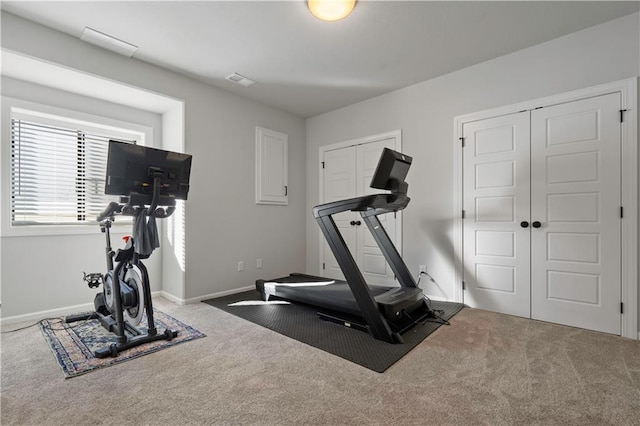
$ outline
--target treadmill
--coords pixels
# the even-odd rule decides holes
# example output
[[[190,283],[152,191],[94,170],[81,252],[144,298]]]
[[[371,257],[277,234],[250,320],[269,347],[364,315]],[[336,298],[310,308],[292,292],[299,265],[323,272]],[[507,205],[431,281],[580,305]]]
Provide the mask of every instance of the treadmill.
[[[378,218],[379,215],[406,209],[410,199],[407,195],[408,185],[405,180],[413,158],[384,147],[370,186],[390,192],[347,199],[319,205],[313,208],[313,214],[347,281],[335,280],[303,274],[294,273],[286,277],[270,280],[256,280],[256,287],[264,301],[281,300],[317,307],[320,318],[368,332],[375,338],[390,343],[403,343],[402,334],[414,326],[436,316],[411,274]],[[348,211],[358,212],[364,221],[399,282],[400,287],[369,286],[363,276],[333,219],[333,215]]]

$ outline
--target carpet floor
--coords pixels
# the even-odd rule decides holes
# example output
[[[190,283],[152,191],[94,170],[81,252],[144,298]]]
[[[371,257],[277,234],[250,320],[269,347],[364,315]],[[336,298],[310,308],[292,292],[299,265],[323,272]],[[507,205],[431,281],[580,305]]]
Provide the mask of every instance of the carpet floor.
[[[429,424],[459,426],[496,425],[640,425],[640,341],[469,308],[464,308],[450,320],[451,325],[439,328],[382,375],[203,303],[180,305],[155,297],[154,306],[204,333],[208,336],[65,381],[40,331],[34,327],[1,335],[1,425],[92,425],[138,426],[143,425],[243,425],[276,426],[321,425],[387,425],[420,426]],[[1,327],[5,331],[30,324],[24,323]]]

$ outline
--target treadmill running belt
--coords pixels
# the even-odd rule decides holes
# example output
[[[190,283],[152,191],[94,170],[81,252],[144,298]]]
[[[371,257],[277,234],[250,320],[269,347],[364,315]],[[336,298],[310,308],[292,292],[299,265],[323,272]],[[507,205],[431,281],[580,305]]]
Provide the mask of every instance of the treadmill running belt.
[[[272,281],[276,283],[275,288],[269,289],[271,282],[265,282],[265,292],[273,294],[269,300],[274,300],[279,298],[293,300],[297,303],[303,303],[314,306],[317,308],[338,312],[356,317],[361,317],[361,311],[349,286],[345,281],[326,279],[309,275],[301,274],[293,274]],[[388,291],[390,287],[372,286],[368,286],[373,298]],[[300,283],[301,284],[312,284],[317,282],[323,284],[317,286],[309,285],[304,287],[304,291],[300,291],[298,287],[293,286],[289,287],[287,285]],[[332,284],[324,284],[332,282]]]

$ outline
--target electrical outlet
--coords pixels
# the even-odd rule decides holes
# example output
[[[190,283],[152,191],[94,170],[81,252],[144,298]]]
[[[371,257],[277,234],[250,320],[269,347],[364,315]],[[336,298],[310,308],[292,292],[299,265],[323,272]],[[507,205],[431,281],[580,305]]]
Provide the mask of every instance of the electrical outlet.
[[[419,272],[422,273],[426,273],[426,265],[420,265],[419,268]]]
[[[263,263],[262,259],[257,259],[256,262],[256,268],[260,269],[261,267],[262,269]]]
[[[244,270],[244,265],[243,261],[239,261],[237,265],[237,269],[239,273],[240,272]]]

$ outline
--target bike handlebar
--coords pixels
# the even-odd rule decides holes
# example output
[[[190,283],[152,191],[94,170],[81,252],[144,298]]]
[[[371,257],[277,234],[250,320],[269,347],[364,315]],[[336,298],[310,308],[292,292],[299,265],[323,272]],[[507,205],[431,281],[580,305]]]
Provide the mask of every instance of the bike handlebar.
[[[129,204],[120,204],[116,202],[111,202],[103,212],[97,217],[97,221],[101,222],[108,218],[109,218],[116,214],[121,214],[127,216],[136,216],[143,206],[133,206]],[[154,211],[150,213],[151,209],[149,207],[146,216],[154,216],[161,219],[171,216],[175,210],[175,206],[167,206],[165,207],[156,207]]]
[[[106,219],[121,211],[123,206],[116,202],[111,202],[103,212],[97,217],[97,222],[101,222]]]
[[[158,218],[166,218],[172,215],[175,210],[175,198],[168,196],[161,196],[162,180],[163,172],[159,169],[150,168],[150,173],[153,177],[153,190],[150,201],[148,198],[149,194],[140,194],[136,192],[130,192],[128,197],[122,197],[120,201],[125,201],[126,204],[120,204],[116,202],[111,202],[103,212],[97,217],[97,221],[101,222],[117,213],[129,216],[137,216],[148,202],[149,206],[144,213],[147,216],[152,216]]]

